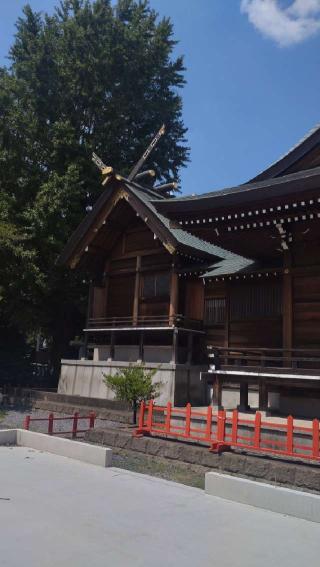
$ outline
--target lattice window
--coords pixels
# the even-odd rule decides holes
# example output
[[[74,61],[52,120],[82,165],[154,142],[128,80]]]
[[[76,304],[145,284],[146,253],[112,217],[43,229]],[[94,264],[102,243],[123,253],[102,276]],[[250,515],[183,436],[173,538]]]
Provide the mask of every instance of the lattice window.
[[[271,284],[249,285],[236,287],[231,290],[230,299],[230,321],[237,321],[255,319],[272,318],[281,316],[282,312],[282,293],[281,286],[277,283]]]
[[[169,297],[170,293],[170,273],[159,273],[155,274],[145,275],[143,279],[143,285],[142,294],[143,298],[148,299],[154,298]]]
[[[209,298],[205,300],[204,319],[204,323],[207,325],[224,325],[226,316],[226,302],[225,298]]]

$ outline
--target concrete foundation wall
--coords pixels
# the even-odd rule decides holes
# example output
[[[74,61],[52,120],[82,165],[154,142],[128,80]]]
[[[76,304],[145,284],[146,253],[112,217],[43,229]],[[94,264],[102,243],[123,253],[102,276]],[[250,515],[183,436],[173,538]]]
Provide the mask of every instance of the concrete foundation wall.
[[[112,361],[62,360],[61,369],[61,373],[58,388],[58,394],[74,395],[98,398],[102,398],[110,400],[114,399],[114,394],[110,389],[106,387],[103,380],[104,374],[113,375],[120,369],[128,366],[126,362]],[[153,363],[144,363],[145,370],[157,369],[153,379],[154,382],[161,382],[160,395],[155,401],[159,404],[166,404],[169,400],[176,405],[185,405],[189,394],[191,403],[196,405],[204,401],[203,386],[200,380],[200,373],[204,367],[193,367],[165,363],[161,364]]]
[[[40,451],[47,452],[92,464],[105,467],[111,466],[112,462],[112,450],[109,448],[101,447],[90,444],[67,439],[59,437],[54,437],[49,435],[31,431],[19,429],[5,430],[0,431],[0,445],[15,445],[23,447],[28,447]]]
[[[205,474],[205,489],[207,494],[221,498],[287,515],[293,516],[318,523],[320,522],[320,496],[282,487],[274,486],[264,483],[222,474],[215,472],[210,472]]]
[[[148,363],[170,363],[172,358],[172,347],[160,345],[159,346],[145,345],[144,348],[144,361]],[[117,345],[114,350],[114,360],[122,362],[136,362],[139,358],[139,347],[136,345]],[[95,347],[93,357],[94,361],[107,361],[110,357],[110,346]]]

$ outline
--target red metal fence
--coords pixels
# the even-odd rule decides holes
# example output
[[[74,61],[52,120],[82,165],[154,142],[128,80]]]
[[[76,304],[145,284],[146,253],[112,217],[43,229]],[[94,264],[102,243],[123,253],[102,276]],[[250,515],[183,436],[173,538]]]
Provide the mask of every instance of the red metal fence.
[[[30,430],[30,424],[34,422],[48,422],[47,434],[52,435],[70,435],[75,439],[79,433],[84,433],[90,429],[94,428],[96,416],[94,412],[90,412],[90,414],[86,416],[80,416],[78,412],[74,412],[73,416],[61,417],[55,417],[53,413],[50,413],[47,418],[34,418],[29,415],[24,418],[23,429]],[[58,421],[71,421],[72,429],[67,431],[54,431],[54,423]],[[88,426],[84,429],[78,429],[79,421],[88,421]]]
[[[220,452],[233,448],[239,448],[244,450],[305,459],[320,460],[319,425],[319,419],[313,419],[311,427],[297,425],[292,416],[288,416],[285,422],[277,422],[263,421],[261,413],[257,411],[253,419],[240,417],[239,412],[235,409],[230,417],[225,410],[214,412],[211,405],[204,411],[193,409],[189,403],[185,408],[173,408],[170,402],[165,406],[158,406],[152,400],[146,405],[143,401],[140,407],[138,427],[133,435],[152,435],[177,438],[182,440],[195,441],[208,446],[212,452]]]

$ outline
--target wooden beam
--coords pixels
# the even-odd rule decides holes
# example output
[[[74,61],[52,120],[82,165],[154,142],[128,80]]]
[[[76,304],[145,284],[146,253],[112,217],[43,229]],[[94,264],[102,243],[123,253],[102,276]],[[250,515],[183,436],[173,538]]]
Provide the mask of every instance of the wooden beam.
[[[160,248],[135,250],[136,251],[131,252],[127,252],[118,256],[113,259],[124,259],[136,257],[137,255],[142,256],[151,256],[161,254],[166,254],[166,250],[161,246]]]

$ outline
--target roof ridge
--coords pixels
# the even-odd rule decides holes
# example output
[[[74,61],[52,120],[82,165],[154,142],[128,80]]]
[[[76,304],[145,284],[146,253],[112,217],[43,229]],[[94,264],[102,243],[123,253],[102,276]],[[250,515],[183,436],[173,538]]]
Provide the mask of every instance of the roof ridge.
[[[281,174],[281,172],[274,172],[274,175],[272,175],[272,170],[284,160],[305,144],[311,137],[320,132],[320,121],[317,124],[307,131],[307,133],[301,138],[286,152],[264,169],[258,173],[251,179],[247,183],[253,182],[258,179],[265,174],[265,179],[271,179],[276,176]],[[284,166],[283,172],[291,165]],[[307,151],[297,158],[297,162]],[[270,175],[267,173],[270,172]]]
[[[280,177],[270,178],[258,181],[246,182],[246,183],[224,188],[219,190],[203,193],[199,195],[174,198],[175,202],[194,201],[205,198],[217,197],[223,195],[237,192],[248,191],[252,191],[255,189],[284,184],[293,180],[297,180],[301,177],[309,177],[318,175],[320,172],[320,166],[291,173]],[[172,202],[172,199],[165,199],[166,202]]]

